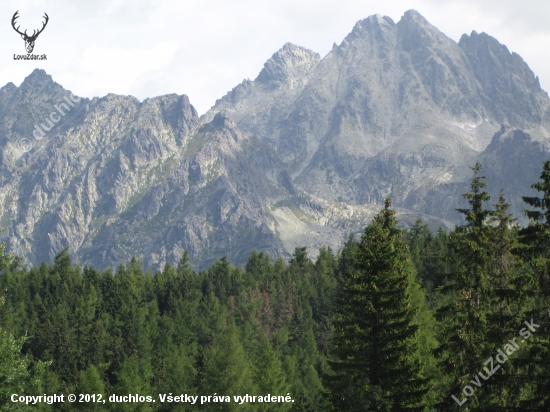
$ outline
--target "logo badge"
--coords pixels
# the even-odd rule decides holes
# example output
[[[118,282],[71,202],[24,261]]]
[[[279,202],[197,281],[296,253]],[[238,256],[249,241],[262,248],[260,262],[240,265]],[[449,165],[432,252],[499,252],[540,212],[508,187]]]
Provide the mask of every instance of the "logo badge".
[[[37,38],[44,29],[48,23],[49,19],[48,15],[44,12],[44,18],[45,20],[41,29],[37,30],[33,30],[33,34],[29,36],[26,29],[23,33],[19,29],[20,25],[16,27],[16,21],[18,17],[18,10],[13,15],[11,23],[13,28],[17,33],[21,35],[22,38],[25,42],[25,47],[28,54],[32,53],[34,48],[35,42]]]

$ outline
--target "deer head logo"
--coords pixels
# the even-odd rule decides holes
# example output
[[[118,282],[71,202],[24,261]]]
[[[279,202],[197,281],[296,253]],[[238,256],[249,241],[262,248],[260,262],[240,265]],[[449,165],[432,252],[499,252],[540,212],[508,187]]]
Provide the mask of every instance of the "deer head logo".
[[[31,36],[27,35],[27,29],[23,32],[19,31],[19,26],[15,27],[16,21],[18,17],[18,11],[16,11],[12,18],[12,26],[17,33],[21,35],[21,36],[25,42],[25,46],[28,54],[32,53],[34,46],[36,40],[39,34],[43,31],[47,24],[49,19],[48,15],[45,12],[44,15],[45,20],[41,29],[39,30],[34,30]]]

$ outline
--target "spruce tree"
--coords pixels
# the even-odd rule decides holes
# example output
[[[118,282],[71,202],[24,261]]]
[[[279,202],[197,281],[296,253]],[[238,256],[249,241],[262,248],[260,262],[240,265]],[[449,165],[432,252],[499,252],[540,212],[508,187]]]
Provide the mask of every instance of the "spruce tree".
[[[522,260],[512,252],[518,247],[518,231],[517,220],[508,211],[510,207],[501,191],[499,195],[498,202],[493,205],[494,209],[492,216],[488,219],[490,262],[488,269],[487,317],[486,343],[492,348],[493,354],[505,343],[510,339],[517,335],[518,331],[524,326],[526,298],[529,294],[529,283],[522,268]],[[482,384],[483,388],[479,393],[479,406],[476,410],[507,411],[519,405],[521,385],[521,377],[517,366],[519,354],[513,354],[504,368]]]
[[[167,394],[176,390],[180,393],[184,393],[196,396],[197,392],[194,386],[197,376],[197,372],[194,366],[194,359],[190,354],[191,350],[187,346],[182,344],[178,345],[165,336],[159,336],[159,339],[161,347],[156,349],[156,355],[153,366],[154,385],[154,389],[153,393],[163,393]]]
[[[490,244],[491,232],[487,220],[493,212],[484,208],[484,203],[491,199],[486,190],[485,176],[480,175],[481,165],[477,163],[472,169],[474,174],[471,184],[471,191],[463,195],[470,205],[468,209],[456,209],[465,216],[465,224],[457,227],[451,237],[453,271],[447,274],[447,283],[438,290],[451,296],[451,302],[439,308],[436,315],[441,324],[440,331],[441,344],[435,353],[439,356],[444,374],[450,377],[449,388],[438,406],[443,411],[453,410],[460,401],[469,402],[468,407],[475,405],[480,396],[468,398],[462,395],[463,389],[480,369],[491,352],[491,347],[487,340],[487,314],[491,307],[490,296],[489,272],[492,260]]]
[[[520,239],[523,246],[521,250],[523,257],[529,262],[533,276],[533,293],[534,297],[533,310],[528,314],[529,319],[534,319],[535,323],[540,325],[529,341],[529,353],[524,364],[526,383],[524,391],[529,399],[522,402],[522,406],[532,411],[548,411],[550,407],[550,321],[549,317],[550,311],[550,159],[544,164],[540,179],[542,180],[531,185],[532,188],[541,193],[540,197],[535,196],[523,197],[523,201],[536,210],[524,210],[530,221],[530,225],[520,231]]]
[[[431,234],[428,224],[424,223],[421,219],[417,219],[414,225],[406,230],[405,239],[409,247],[410,253],[417,272],[417,277],[421,280],[429,295],[436,288],[441,285],[440,274],[449,272],[449,252],[448,254],[449,239],[448,232],[443,228],[439,228],[435,235]],[[437,307],[439,303],[431,301],[433,307]]]
[[[105,396],[106,393],[104,384],[101,378],[100,373],[94,365],[90,365],[87,369],[79,371],[77,393],[86,395],[87,394],[101,394]],[[88,402],[79,402],[74,405],[76,409],[90,411],[99,411],[105,409],[105,405],[100,403]]]
[[[257,382],[257,392],[259,396],[274,395],[286,395],[290,391],[280,359],[279,355],[273,348],[270,342],[266,339],[260,342],[257,355],[253,364],[254,381]],[[257,411],[286,411],[290,409],[293,403],[266,403],[257,405]]]
[[[302,411],[319,410],[326,410],[326,401],[323,396],[323,389],[322,380],[318,372],[322,367],[320,356],[312,329],[310,328],[303,333],[298,340],[291,344],[290,352],[292,365],[291,368],[294,379],[292,381],[292,394],[294,401],[293,409]]]
[[[118,374],[118,382],[113,391],[115,395],[140,394],[149,394],[153,392],[150,383],[152,375],[151,366],[139,357],[139,353],[129,357],[122,363],[122,367]],[[113,405],[113,410],[124,412],[150,410],[150,406],[146,403],[132,402],[126,403],[117,403]]]
[[[226,331],[223,332],[210,348],[206,352],[205,359],[203,389],[201,394],[213,396],[215,394],[231,397],[231,403],[212,403],[207,406],[208,410],[217,411],[231,411],[244,410],[242,411],[254,410],[254,404],[243,403],[242,405],[233,402],[233,396],[243,396],[247,394],[252,395],[256,393],[256,388],[253,382],[253,371],[240,338],[238,330],[234,323],[230,321]]]
[[[416,283],[414,267],[395,217],[395,211],[391,209],[391,200],[386,198],[385,207],[366,228],[357,247],[350,248],[351,254],[339,281],[338,305],[334,320],[334,357],[329,363],[334,373],[326,378],[329,391],[329,399],[333,410],[360,411],[419,411],[424,409],[428,381],[421,376],[419,363],[414,361],[418,351],[416,340],[418,326],[413,324],[417,310],[415,300],[411,298],[411,292]]]

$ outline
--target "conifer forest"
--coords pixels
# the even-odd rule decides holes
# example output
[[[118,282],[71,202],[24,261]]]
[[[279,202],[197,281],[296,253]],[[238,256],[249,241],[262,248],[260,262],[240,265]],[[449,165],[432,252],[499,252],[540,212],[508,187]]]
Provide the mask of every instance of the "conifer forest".
[[[0,410],[234,411],[550,411],[550,161],[546,162],[532,188],[537,195],[523,198],[528,225],[519,226],[504,195],[490,199],[481,164],[473,165],[470,190],[463,195],[462,224],[451,230],[431,231],[421,219],[405,230],[400,226],[389,198],[359,238],[351,236],[340,250],[321,249],[316,260],[309,259],[307,248],[296,248],[290,261],[253,251],[244,266],[236,266],[223,257],[204,270],[193,270],[185,253],[177,265],[167,265],[155,273],[143,269],[139,259],[102,271],[74,264],[66,248],[52,261],[29,269],[19,258],[0,250]],[[25,396],[64,395],[65,402],[24,402]],[[127,395],[149,397],[149,401],[121,402],[116,400]],[[78,402],[79,394],[102,396],[100,401]],[[77,395],[77,402],[66,402],[69,393]]]

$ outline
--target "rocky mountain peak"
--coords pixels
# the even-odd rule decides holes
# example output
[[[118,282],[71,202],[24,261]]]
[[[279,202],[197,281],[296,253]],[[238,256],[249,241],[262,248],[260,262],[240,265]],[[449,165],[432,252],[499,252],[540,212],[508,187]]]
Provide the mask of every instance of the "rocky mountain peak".
[[[351,33],[350,32],[351,37],[370,32],[374,29],[392,29],[397,24],[388,16],[383,16],[379,14],[375,14],[367,17],[367,18],[360,20],[356,23]],[[411,29],[415,28],[416,29],[421,28],[439,31],[432,25],[419,13],[415,10],[410,10],[406,11],[398,23],[396,23],[403,27],[407,27]]]
[[[441,46],[448,48],[456,47],[456,43],[427,21],[424,17],[414,10],[410,10],[405,13],[397,24],[404,49],[408,51],[424,47]]]
[[[395,27],[395,22],[390,17],[377,14],[368,17],[357,22],[352,30],[345,38],[339,47],[333,47],[333,49],[347,50],[351,45],[358,41],[362,43],[366,41],[371,43],[375,39],[378,41],[391,37]]]
[[[494,38],[485,33],[478,34],[475,30],[470,35],[464,34],[458,44],[467,56],[479,82],[483,88],[484,95],[493,101],[489,104],[496,114],[499,122],[521,127],[529,128],[540,123],[543,119],[545,110],[548,106],[548,94],[542,90],[538,79],[522,58],[517,53],[511,53],[507,47]]]
[[[414,23],[418,25],[422,25],[426,26],[433,27],[419,12],[413,9],[410,9],[405,12],[400,21]]]
[[[18,100],[18,104],[22,104],[26,105],[30,104],[35,105],[39,105],[46,102],[56,104],[64,96],[68,95],[69,91],[63,88],[60,84],[56,83],[48,73],[42,69],[35,69],[30,75],[26,77],[18,88],[13,92]]]
[[[263,68],[255,80],[257,83],[268,84],[277,87],[277,85],[287,83],[293,80],[307,75],[315,65],[319,62],[320,58],[319,54],[305,48],[289,43],[287,43],[279,50],[265,63]]]
[[[493,60],[494,63],[498,65],[517,65],[517,68],[528,69],[526,70],[534,80],[534,75],[523,60],[518,54],[510,52],[507,46],[503,45],[495,38],[483,32],[479,33],[472,31],[470,35],[466,34],[463,34],[458,44],[462,49],[466,51],[469,57],[474,57],[474,60],[480,57],[487,59],[486,61]]]
[[[396,23],[388,16],[383,16],[379,14],[375,14],[368,17],[357,22],[352,31],[352,33],[360,33],[364,29],[368,29],[372,27],[393,27]]]
[[[23,90],[36,89],[36,88],[40,89],[46,87],[56,84],[53,80],[51,76],[42,69],[35,69],[30,75],[25,78],[20,87]]]
[[[17,148],[15,144],[19,139],[31,137],[36,125],[45,122],[52,112],[54,106],[64,102],[63,98],[69,96],[69,92],[53,80],[51,76],[41,69],[35,69],[30,75],[26,77],[19,87],[9,83],[0,92],[0,110],[2,114],[0,118],[0,146],[10,141],[10,147]],[[10,156],[6,163],[13,165],[18,156]],[[66,118],[76,115],[77,110],[71,110]],[[51,133],[55,133],[56,129],[50,127]]]
[[[10,93],[18,89],[17,88],[13,82],[8,82],[5,86],[1,87],[0,88],[0,93]]]
[[[223,97],[200,119],[186,96],[172,94],[143,100],[113,94],[89,100],[84,98],[51,127],[41,141],[32,137],[36,127],[47,124],[53,110],[70,94],[42,70],[35,70],[19,87],[9,84],[0,89],[0,197],[3,201],[0,216],[10,252],[23,256],[26,262],[49,261],[67,245],[76,259],[100,268],[140,255],[144,264],[156,268],[178,261],[185,249],[200,268],[222,255],[236,263],[244,262],[252,249],[290,258],[293,248],[307,246],[312,253],[325,244],[337,249],[349,233],[359,233],[389,196],[397,207],[400,221],[412,223],[420,216],[434,228],[458,222],[457,208],[472,176],[467,166],[481,160],[492,195],[503,187],[517,217],[521,216],[521,196],[538,177],[543,160],[550,156],[550,100],[525,62],[488,34],[472,32],[457,43],[426,21],[418,12],[409,9],[397,23],[386,16],[374,15],[359,21],[345,39],[324,57],[288,42],[268,60],[255,80],[245,80]],[[30,150],[18,143],[23,139],[33,139]]]

